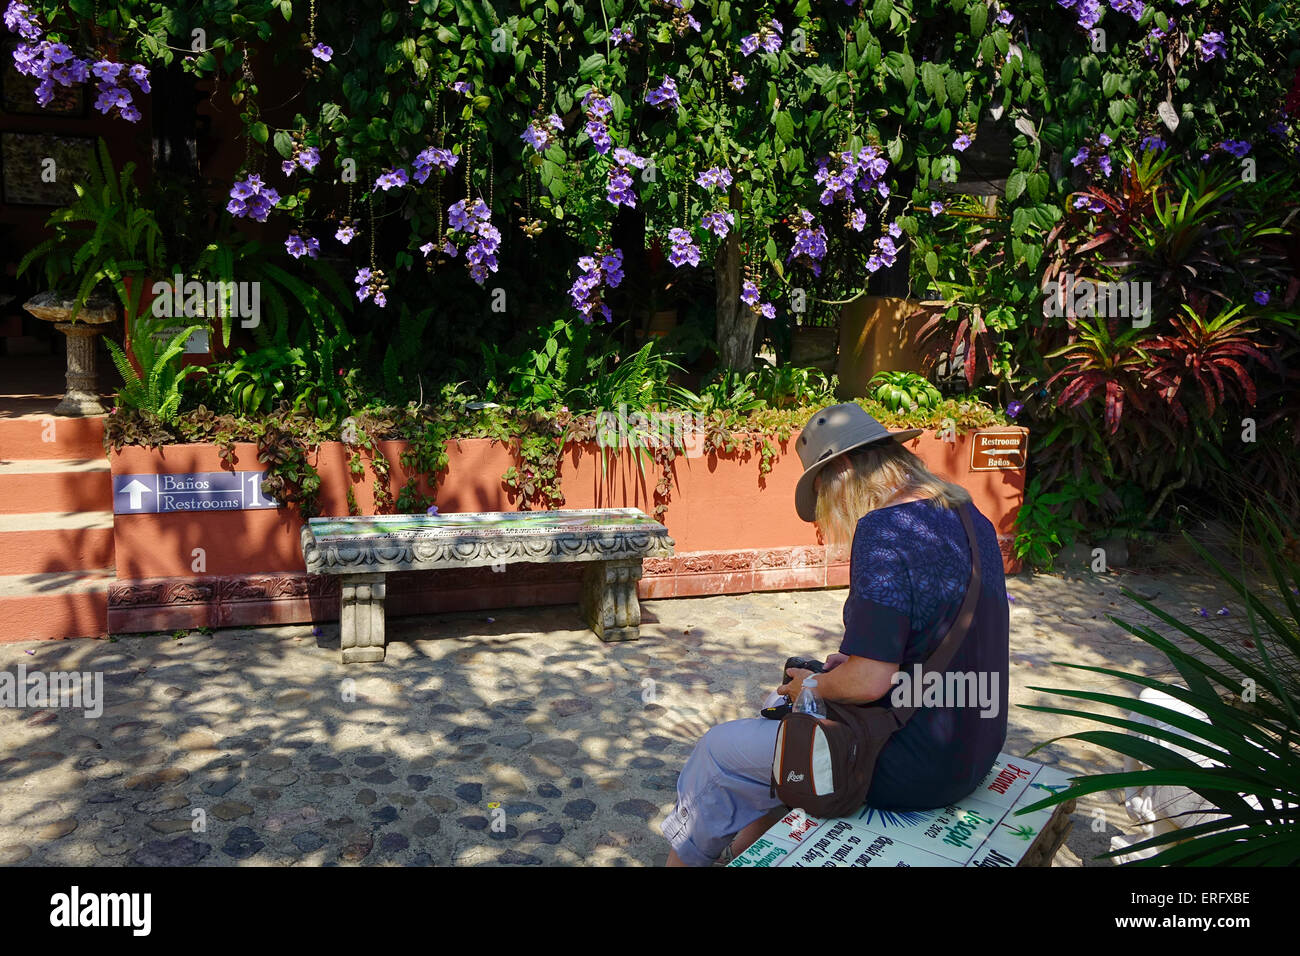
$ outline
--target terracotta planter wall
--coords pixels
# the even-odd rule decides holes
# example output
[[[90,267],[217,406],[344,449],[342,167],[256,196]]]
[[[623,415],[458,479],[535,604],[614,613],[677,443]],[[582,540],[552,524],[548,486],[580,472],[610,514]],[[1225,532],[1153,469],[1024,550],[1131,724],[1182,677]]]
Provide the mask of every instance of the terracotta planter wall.
[[[299,545],[300,518],[294,509],[117,515],[113,527],[118,581],[109,600],[109,630],[119,632],[167,627],[320,620],[338,616],[334,580],[306,575]],[[793,507],[794,486],[802,470],[793,446],[798,434],[783,446],[770,474],[760,477],[758,456],[687,455],[676,460],[665,522],[675,541],[675,557],[647,561],[640,595],[647,598],[845,585],[848,563],[829,562],[813,526],[798,520]],[[504,575],[485,575],[482,570],[425,572],[406,582],[396,575],[389,593],[392,613],[577,601],[578,579],[550,567],[512,566]],[[641,472],[630,452],[609,456],[605,469],[595,445],[570,447],[562,463],[562,484],[568,508],[635,507],[652,514],[656,474]],[[482,438],[449,443],[449,461],[435,499],[441,512],[515,510],[520,505],[500,477],[516,461],[508,447]],[[948,444],[928,433],[908,444],[939,474],[963,484],[999,531],[1006,557],[1023,491],[1023,471],[972,472],[970,435]],[[216,446],[186,445],[158,449],[130,448],[110,457],[113,475],[221,471]],[[315,463],[322,477],[322,514],[346,515],[349,486],[362,513],[374,513],[373,476],[369,471],[359,481],[350,473],[345,445],[330,442],[320,447]],[[398,462],[405,442],[380,444],[393,469],[389,490],[394,497],[407,480]],[[237,445],[237,470],[260,470],[254,445]]]

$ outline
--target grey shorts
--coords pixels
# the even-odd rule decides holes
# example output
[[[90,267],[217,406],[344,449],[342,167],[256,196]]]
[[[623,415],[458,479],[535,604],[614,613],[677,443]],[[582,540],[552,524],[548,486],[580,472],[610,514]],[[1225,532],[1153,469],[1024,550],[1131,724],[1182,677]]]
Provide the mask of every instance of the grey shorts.
[[[736,833],[784,803],[770,794],[771,769],[779,721],[757,718],[730,721],[711,728],[698,742],[679,776],[677,805],[661,825],[661,831],[685,864],[706,867],[716,861]]]

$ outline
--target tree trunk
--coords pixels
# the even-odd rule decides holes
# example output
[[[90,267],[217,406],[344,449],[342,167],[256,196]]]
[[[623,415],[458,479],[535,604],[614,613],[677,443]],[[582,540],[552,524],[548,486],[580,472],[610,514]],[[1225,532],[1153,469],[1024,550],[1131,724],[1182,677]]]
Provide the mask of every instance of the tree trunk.
[[[744,372],[751,371],[753,364],[753,340],[758,316],[740,299],[742,259],[740,245],[739,228],[734,228],[720,246],[715,262],[716,312],[716,335],[722,367]],[[730,207],[736,211],[737,227],[739,226],[739,191],[733,186]]]

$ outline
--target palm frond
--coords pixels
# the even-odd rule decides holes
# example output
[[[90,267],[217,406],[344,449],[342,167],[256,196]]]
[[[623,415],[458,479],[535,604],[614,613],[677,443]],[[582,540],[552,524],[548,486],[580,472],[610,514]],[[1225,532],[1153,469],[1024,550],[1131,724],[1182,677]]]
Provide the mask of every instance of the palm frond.
[[[1127,711],[1134,717],[1055,706],[1025,705],[1028,710],[1107,725],[1118,730],[1086,730],[1055,739],[1080,741],[1127,757],[1150,769],[1075,778],[1070,788],[1034,804],[1029,810],[1046,808],[1077,797],[1119,788],[1182,787],[1200,796],[1215,819],[1168,832],[1103,856],[1110,857],[1155,851],[1149,858],[1131,861],[1130,865],[1280,865],[1300,861],[1300,717],[1296,676],[1300,671],[1300,605],[1289,589],[1300,588],[1300,565],[1286,556],[1282,543],[1295,537],[1283,532],[1285,517],[1276,507],[1244,509],[1242,553],[1248,535],[1273,583],[1264,589],[1246,573],[1234,574],[1197,542],[1191,542],[1209,565],[1243,600],[1258,660],[1252,660],[1127,590],[1128,598],[1212,656],[1208,662],[1149,627],[1111,619],[1167,656],[1186,686],[1108,668],[1088,665],[1065,665],[1160,691],[1205,715],[1201,718],[1177,708],[1109,693],[1038,687],[1030,689]],[[1243,681],[1254,681],[1256,696],[1242,699]]]

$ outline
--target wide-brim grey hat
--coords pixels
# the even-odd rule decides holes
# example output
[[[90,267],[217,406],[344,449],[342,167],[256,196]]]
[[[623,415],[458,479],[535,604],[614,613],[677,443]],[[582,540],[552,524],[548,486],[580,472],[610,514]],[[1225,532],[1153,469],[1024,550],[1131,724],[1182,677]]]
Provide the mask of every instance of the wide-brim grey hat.
[[[805,470],[797,483],[795,497],[796,511],[802,520],[812,522],[815,518],[816,496],[815,481],[820,470],[838,455],[884,440],[906,441],[922,433],[924,429],[916,428],[891,431],[854,402],[830,406],[814,414],[805,426],[796,443],[796,448]]]

